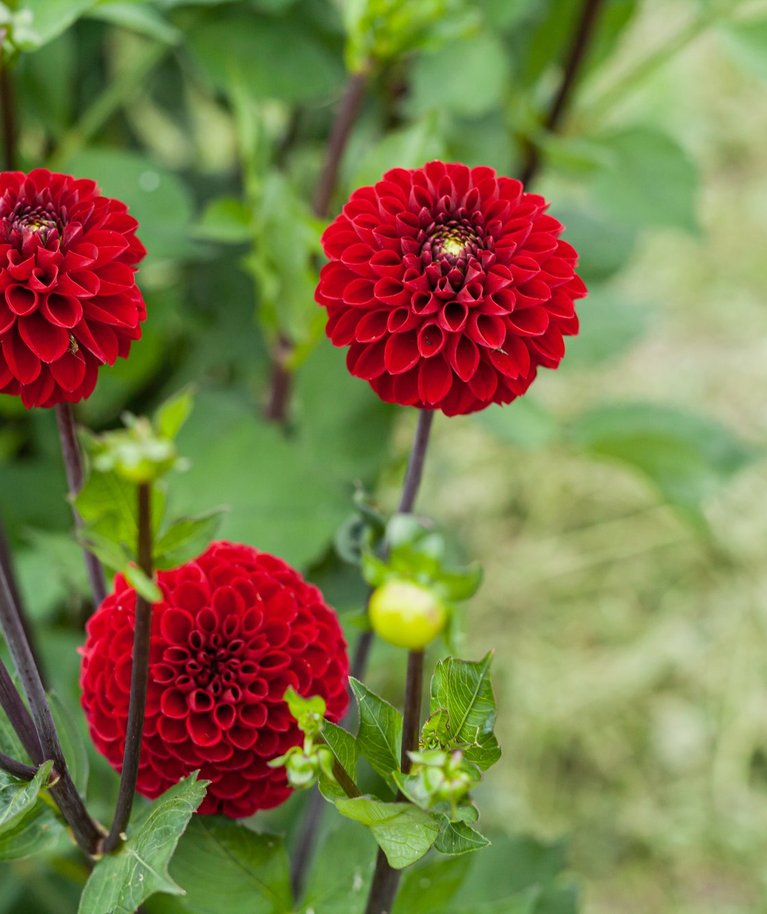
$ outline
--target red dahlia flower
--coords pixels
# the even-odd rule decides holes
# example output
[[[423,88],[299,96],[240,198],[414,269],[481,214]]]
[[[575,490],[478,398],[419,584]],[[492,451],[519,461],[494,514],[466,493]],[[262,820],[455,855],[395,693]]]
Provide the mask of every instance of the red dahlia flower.
[[[139,338],[147,310],[135,282],[135,268],[147,251],[134,235],[138,224],[121,201],[100,196],[95,182],[37,169],[26,175],[19,172],[0,173],[0,393],[20,395],[25,406],[49,407],[62,402],[76,402],[90,395],[95,385],[99,366],[127,356],[132,341]]]
[[[492,168],[434,162],[415,170],[393,169],[374,185],[357,189],[321,239],[329,262],[322,269],[315,299],[328,311],[327,335],[337,347],[348,346],[347,365],[351,373],[368,381],[379,396],[389,402],[441,410],[448,415],[473,412],[494,403],[508,403],[527,390],[540,366],[556,369],[564,353],[563,336],[578,333],[574,301],[587,293],[575,270],[578,254],[569,244],[559,239],[563,226],[545,211],[548,205],[542,196],[523,192],[520,181],[498,176]]]
[[[269,768],[267,763],[303,740],[282,696],[290,685],[304,696],[320,695],[327,701],[327,718],[337,722],[347,708],[347,649],[335,612],[325,604],[320,592],[280,559],[244,545],[216,541],[201,557],[179,568],[157,575],[164,600],[153,607],[148,695],[137,790],[153,799],[196,768],[211,782],[200,812],[239,818],[280,804],[289,794],[284,768]],[[95,745],[118,771],[122,764],[129,699],[136,594],[118,574],[114,589],[88,622],[81,672],[82,702]]]

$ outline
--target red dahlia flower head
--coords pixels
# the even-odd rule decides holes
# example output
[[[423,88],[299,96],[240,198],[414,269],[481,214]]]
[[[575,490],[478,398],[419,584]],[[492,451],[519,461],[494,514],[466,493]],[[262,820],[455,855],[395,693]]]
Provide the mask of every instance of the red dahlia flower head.
[[[321,239],[329,262],[322,269],[315,299],[328,310],[327,335],[336,346],[348,347],[347,366],[352,374],[367,381],[384,401],[438,410],[450,415],[469,413],[495,403],[509,403],[528,389],[539,367],[556,368],[564,355],[563,336],[577,334],[578,322],[573,301],[586,295],[586,288],[576,273],[577,252],[559,237],[564,226],[546,212],[548,204],[542,196],[525,192],[519,180],[498,176],[492,168],[432,162],[416,170],[393,169],[374,185],[357,189]]]
[[[348,705],[346,645],[335,612],[326,605],[320,592],[280,559],[248,546],[215,541],[201,557],[179,568],[157,574],[163,600],[153,606],[148,693],[137,790],[154,799],[194,769],[211,782],[199,812],[241,818],[282,803],[290,793],[284,768],[269,768],[268,763],[304,739],[283,698],[289,685],[306,697],[318,695],[326,700],[328,719],[338,721]],[[81,671],[82,702],[94,744],[117,770],[122,765],[128,712],[135,614],[135,592],[119,574],[113,590],[88,622]]]
[[[94,182],[37,168],[27,175],[20,172],[0,172],[0,393],[19,395],[26,407],[49,407],[62,402],[76,402],[92,394],[100,366],[128,356],[131,342],[141,337],[140,323],[146,318],[145,304],[135,281],[135,270],[146,251],[135,235],[138,224],[122,202],[101,196]]]

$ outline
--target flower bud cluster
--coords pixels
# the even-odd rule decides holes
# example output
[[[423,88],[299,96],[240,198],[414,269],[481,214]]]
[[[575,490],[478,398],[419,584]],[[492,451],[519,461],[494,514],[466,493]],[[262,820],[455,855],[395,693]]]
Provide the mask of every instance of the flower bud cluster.
[[[179,456],[174,442],[158,432],[147,418],[124,414],[125,428],[105,433],[98,438],[93,445],[93,461],[95,469],[101,472],[113,471],[130,482],[137,484],[154,482],[172,469],[183,469],[185,464]]]
[[[430,807],[445,803],[449,804],[453,814],[453,818],[457,818],[457,810],[481,777],[479,768],[465,759],[461,749],[450,752],[439,749],[428,749],[420,751],[408,753],[413,764],[408,779],[411,791],[419,796]]]
[[[324,744],[316,744],[312,737],[307,736],[304,741],[303,746],[294,746],[283,755],[269,762],[270,767],[284,767],[289,784],[292,788],[299,789],[311,787],[319,778],[321,773],[331,780],[335,780],[333,773],[334,757],[330,749]]]

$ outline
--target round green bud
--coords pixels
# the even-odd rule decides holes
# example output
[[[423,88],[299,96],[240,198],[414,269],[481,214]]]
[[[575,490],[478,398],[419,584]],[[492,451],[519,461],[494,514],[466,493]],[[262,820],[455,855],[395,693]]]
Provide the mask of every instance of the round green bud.
[[[447,620],[447,611],[443,603],[428,588],[407,580],[392,579],[377,588],[371,596],[369,607],[370,622],[375,633],[390,643],[411,650],[421,650],[436,638],[445,627]]]

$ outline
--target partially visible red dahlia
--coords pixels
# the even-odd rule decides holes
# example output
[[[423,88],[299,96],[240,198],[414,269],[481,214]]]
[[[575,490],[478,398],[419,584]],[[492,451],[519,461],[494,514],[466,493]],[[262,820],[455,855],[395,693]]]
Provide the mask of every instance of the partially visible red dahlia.
[[[146,251],[135,235],[138,224],[121,201],[100,196],[95,182],[37,169],[26,175],[20,172],[0,172],[0,393],[20,395],[25,406],[49,407],[62,402],[76,402],[92,394],[100,365],[128,356],[131,342],[141,337],[140,323],[147,317],[144,302],[135,282],[135,270]]]
[[[366,380],[384,401],[443,411],[447,415],[470,413],[494,403],[508,403],[525,392],[535,378],[538,366],[556,368],[564,354],[563,336],[578,333],[574,300],[586,295],[586,287],[576,274],[577,252],[559,237],[564,227],[545,211],[548,203],[540,195],[525,193],[519,180],[497,176],[493,169],[434,161],[417,170],[393,169],[373,186],[358,188],[321,239],[329,262],[322,269],[315,299],[328,311],[327,335],[336,346],[349,348],[346,362],[351,374]]]
[[[290,795],[284,768],[270,768],[267,763],[303,740],[282,696],[290,685],[304,696],[321,695],[326,701],[328,719],[339,721],[348,704],[346,646],[335,612],[326,605],[320,592],[280,559],[244,545],[216,541],[197,559],[177,569],[159,573],[158,580],[164,599],[153,608],[148,695],[137,791],[153,799],[196,768],[211,783],[199,812],[241,818],[278,805]],[[129,700],[136,594],[118,574],[114,589],[88,622],[81,671],[82,702],[95,745],[118,771],[122,763]]]

